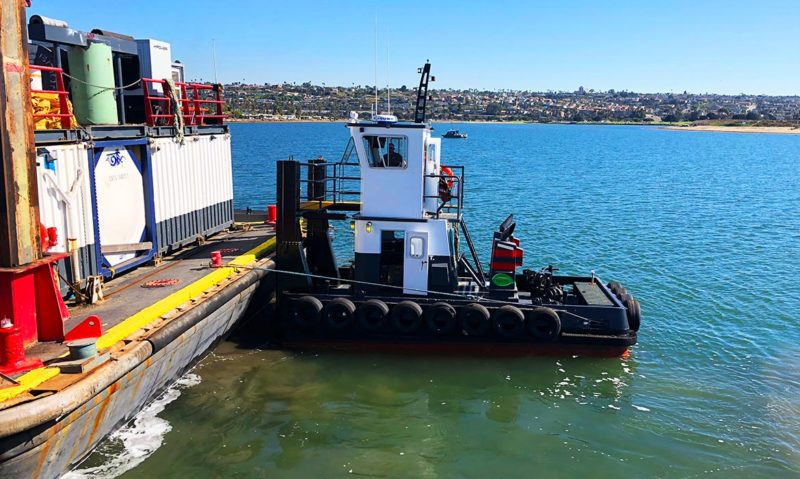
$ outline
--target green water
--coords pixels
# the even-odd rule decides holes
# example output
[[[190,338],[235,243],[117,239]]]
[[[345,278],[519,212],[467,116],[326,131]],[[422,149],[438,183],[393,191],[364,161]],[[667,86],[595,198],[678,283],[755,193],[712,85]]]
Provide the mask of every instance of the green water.
[[[286,352],[265,349],[248,333],[221,344],[176,387],[102,445],[75,474],[93,477],[228,477],[315,478],[364,476],[385,478],[670,477],[800,477],[800,289],[796,279],[800,256],[800,136],[688,133],[647,128],[526,125],[438,125],[439,133],[453,127],[469,133],[469,140],[443,141],[444,162],[467,165],[466,216],[479,251],[486,255],[491,232],[508,212],[515,212],[527,267],[555,263],[566,274],[595,270],[602,278],[619,280],[642,302],[643,322],[639,342],[627,359],[568,357],[515,358],[406,356]],[[293,151],[301,158],[320,154],[337,159],[347,138],[342,125],[233,125],[237,206],[255,206],[274,191],[274,161]]]

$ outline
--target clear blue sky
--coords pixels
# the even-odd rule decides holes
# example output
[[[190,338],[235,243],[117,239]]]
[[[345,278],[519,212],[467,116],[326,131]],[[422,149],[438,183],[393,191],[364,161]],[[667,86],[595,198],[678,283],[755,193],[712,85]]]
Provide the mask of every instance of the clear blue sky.
[[[306,82],[331,85],[374,84],[374,27],[376,10],[379,24],[379,86],[387,83],[387,40],[390,59],[389,79],[392,87],[417,83],[416,68],[430,58],[438,88],[573,90],[577,87],[658,92],[800,94],[800,0],[582,1],[418,1],[414,0],[288,1],[150,1],[34,0],[29,12],[66,20],[73,29],[102,28],[142,38],[156,38],[172,43],[174,58],[186,63],[188,78],[212,80],[211,39],[216,39],[218,77],[221,82],[245,81],[251,83]]]

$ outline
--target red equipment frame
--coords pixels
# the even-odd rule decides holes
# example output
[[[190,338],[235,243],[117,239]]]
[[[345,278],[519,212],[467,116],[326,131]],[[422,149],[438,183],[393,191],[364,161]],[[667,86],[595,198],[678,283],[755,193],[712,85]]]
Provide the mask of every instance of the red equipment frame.
[[[224,102],[221,85],[214,85],[194,83],[176,82],[175,86],[179,89],[180,107],[184,118],[184,124],[188,126],[206,125],[208,120],[218,120],[213,123],[223,123],[226,116],[223,112]],[[151,91],[150,85],[160,85],[163,92],[167,92],[167,81],[148,78],[142,78],[142,84],[144,92],[146,124],[150,126],[164,125],[169,126],[174,126],[173,107],[171,100],[168,96],[154,95]],[[156,113],[154,102],[163,102],[164,107],[161,113]],[[206,105],[213,105],[215,113],[211,114],[206,114]],[[210,99],[208,92],[213,93]]]
[[[37,90],[31,89],[31,93],[54,93],[58,95],[59,101],[60,113],[45,113],[33,114],[34,120],[42,118],[59,118],[62,129],[70,129],[72,126],[72,114],[69,109],[69,102],[68,104],[69,93],[65,88],[63,77],[63,69],[61,68],[36,65],[31,64],[29,69],[45,72],[55,73],[57,90]]]

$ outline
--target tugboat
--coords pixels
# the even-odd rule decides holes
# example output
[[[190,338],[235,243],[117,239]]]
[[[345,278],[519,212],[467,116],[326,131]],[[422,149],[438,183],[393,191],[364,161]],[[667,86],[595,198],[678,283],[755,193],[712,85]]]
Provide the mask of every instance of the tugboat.
[[[466,133],[462,133],[458,130],[449,130],[441,137],[445,138],[460,139],[467,139],[468,135]]]
[[[425,119],[430,62],[422,68],[413,122],[401,122],[391,115],[374,115],[371,121],[360,121],[354,112],[346,126],[351,136],[341,161],[329,163],[323,158],[304,163],[290,159],[277,162],[277,224],[276,269],[279,342],[288,347],[396,350],[418,351],[424,348],[506,353],[542,353],[620,356],[636,343],[640,320],[640,304],[618,283],[605,284],[593,273],[588,276],[559,276],[551,265],[537,270],[521,269],[524,255],[521,240],[514,235],[516,223],[510,214],[493,234],[488,272],[480,260],[463,216],[464,167],[441,164],[441,139],[432,136],[432,129]],[[354,238],[354,261],[346,266],[338,265],[332,242],[330,221],[347,221]]]

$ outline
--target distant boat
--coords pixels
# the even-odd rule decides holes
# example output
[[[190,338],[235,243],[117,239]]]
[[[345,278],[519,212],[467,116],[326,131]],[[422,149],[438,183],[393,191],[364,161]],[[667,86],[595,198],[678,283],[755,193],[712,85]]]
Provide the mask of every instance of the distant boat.
[[[468,137],[466,133],[462,133],[458,130],[448,130],[443,136],[443,138],[454,138],[467,139],[467,136]]]

